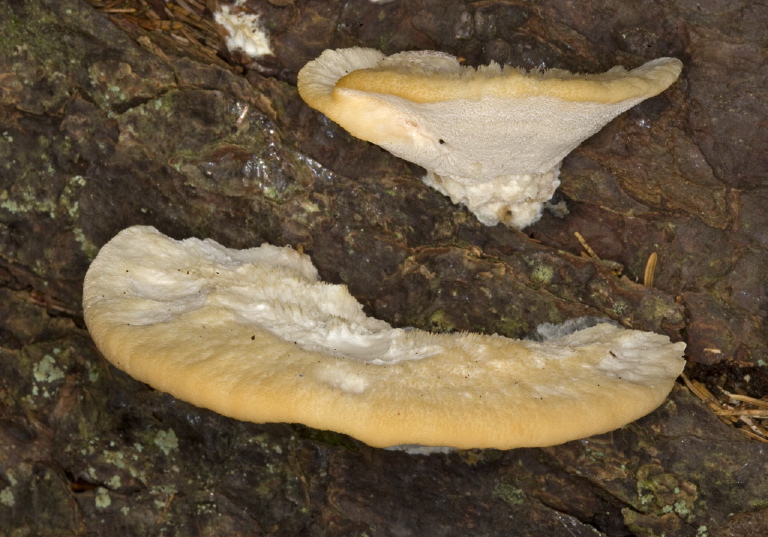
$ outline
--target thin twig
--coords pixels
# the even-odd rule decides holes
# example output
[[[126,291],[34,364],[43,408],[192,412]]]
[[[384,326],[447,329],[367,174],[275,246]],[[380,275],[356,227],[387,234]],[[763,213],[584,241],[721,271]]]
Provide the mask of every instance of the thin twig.
[[[591,258],[600,259],[594,251],[589,245],[581,234],[575,230],[574,235],[580,243],[584,250],[588,253]]]

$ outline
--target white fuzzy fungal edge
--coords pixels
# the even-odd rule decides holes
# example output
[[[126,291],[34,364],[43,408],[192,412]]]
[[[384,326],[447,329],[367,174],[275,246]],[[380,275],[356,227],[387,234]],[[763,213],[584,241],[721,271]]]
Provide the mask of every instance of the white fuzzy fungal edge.
[[[443,349],[440,345],[416,345],[407,336],[408,330],[393,328],[386,322],[367,316],[345,286],[320,283],[317,272],[308,257],[288,247],[277,247],[268,244],[240,251],[226,248],[211,240],[187,239],[178,243],[154,231],[145,232],[146,242],[138,255],[157,256],[160,263],[154,266],[131,262],[131,281],[126,286],[126,296],[142,297],[144,305],[121,312],[124,322],[136,326],[161,323],[173,317],[197,310],[203,305],[221,307],[234,313],[240,323],[256,326],[308,351],[381,365],[429,357]],[[342,365],[334,365],[323,372],[323,380],[346,392],[360,393],[366,389],[368,382],[349,373]]]

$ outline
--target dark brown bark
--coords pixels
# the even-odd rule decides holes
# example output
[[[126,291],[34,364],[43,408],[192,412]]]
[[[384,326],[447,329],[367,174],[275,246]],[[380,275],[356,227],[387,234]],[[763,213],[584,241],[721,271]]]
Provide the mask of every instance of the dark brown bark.
[[[0,23],[0,535],[591,535],[743,536],[768,534],[768,459],[765,446],[720,421],[681,384],[654,414],[613,433],[545,449],[471,451],[423,456],[373,449],[344,436],[293,425],[240,423],[191,406],[126,377],[103,361],[83,326],[80,303],[83,274],[98,248],[123,227],[150,224],[175,237],[210,237],[230,247],[285,243],[304,248],[327,281],[347,284],[370,314],[401,326],[527,336],[538,324],[587,315],[610,318],[630,327],[661,332],[688,344],[688,375],[739,393],[763,398],[767,392],[768,137],[764,136],[766,108],[765,4],[682,0],[630,3],[605,0],[543,2],[438,0],[249,2],[248,9],[261,13],[275,56],[254,62],[225,51],[216,33],[203,43],[172,38],[154,19],[103,13],[78,0],[5,2]],[[529,68],[543,66],[593,72],[667,55],[682,58],[685,73],[673,87],[616,119],[565,160],[558,196],[569,214],[550,214],[523,232],[480,225],[468,212],[419,182],[422,171],[348,134],[302,103],[295,90],[296,71],[326,47],[373,46],[387,53],[422,48],[448,51],[475,65],[493,60]],[[649,253],[660,255],[653,289],[640,284]],[[602,260],[580,256],[577,230]],[[136,3],[164,13],[161,3]]]

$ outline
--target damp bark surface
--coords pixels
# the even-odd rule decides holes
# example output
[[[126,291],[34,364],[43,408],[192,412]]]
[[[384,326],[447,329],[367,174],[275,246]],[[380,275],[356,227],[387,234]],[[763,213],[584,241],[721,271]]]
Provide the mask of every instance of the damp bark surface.
[[[371,448],[342,435],[289,424],[250,424],[231,420],[159,393],[108,365],[95,349],[82,322],[81,293],[84,272],[100,247],[121,229],[134,224],[152,225],[175,238],[210,237],[229,247],[290,244],[310,255],[325,281],[346,284],[370,314],[398,326],[527,337],[540,325],[582,316],[605,317],[628,327],[662,333],[688,344],[686,374],[710,387],[757,398],[768,395],[768,275],[768,137],[764,137],[768,70],[764,24],[768,9],[761,4],[678,0],[661,3],[483,1],[250,1],[242,8],[260,14],[274,55],[254,60],[227,50],[206,8],[164,25],[162,21],[199,4],[120,3],[36,0],[6,3],[0,22],[0,535],[463,535],[754,536],[768,534],[768,447],[721,421],[681,383],[655,413],[612,433],[545,449],[463,451],[420,456]],[[296,72],[326,48],[370,46],[388,53],[427,48],[449,52],[476,66],[492,60],[526,68],[556,67],[596,73],[618,64],[634,67],[653,57],[677,56],[686,66],[674,87],[619,117],[567,157],[562,168],[562,185],[541,221],[522,231],[480,225],[468,212],[421,183],[422,170],[353,137],[302,103],[295,90]],[[659,256],[652,287],[643,285],[646,262],[653,251]],[[585,255],[577,231],[596,255]]]

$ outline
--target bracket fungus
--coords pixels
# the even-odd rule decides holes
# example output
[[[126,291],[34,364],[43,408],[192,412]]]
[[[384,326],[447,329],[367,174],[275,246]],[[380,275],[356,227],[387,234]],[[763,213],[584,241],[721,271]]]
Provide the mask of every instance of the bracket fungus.
[[[559,69],[528,72],[494,63],[476,68],[461,65],[456,57],[435,51],[402,52],[388,57],[373,49],[353,48],[324,51],[318,58],[306,64],[298,74],[298,89],[302,99],[357,137],[376,144],[402,158],[426,168],[425,183],[467,207],[486,226],[500,222],[520,229],[538,220],[544,203],[551,198],[558,185],[561,159],[620,113],[668,88],[679,76],[683,64],[675,58],[659,58],[630,71],[618,66],[602,74],[575,74]]]
[[[85,276],[83,305],[86,324],[99,349],[109,361],[135,378],[186,401],[238,419],[259,422],[293,422],[344,433],[375,447],[411,445],[509,449],[515,447],[552,445],[609,431],[647,414],[663,402],[683,368],[684,343],[671,343],[666,336],[600,324],[544,343],[469,333],[435,334],[416,329],[400,329],[365,315],[361,306],[342,285],[323,284],[308,257],[291,249],[268,245],[244,250],[228,249],[211,240],[174,240],[149,227],[135,226],[122,231],[102,248]]]

